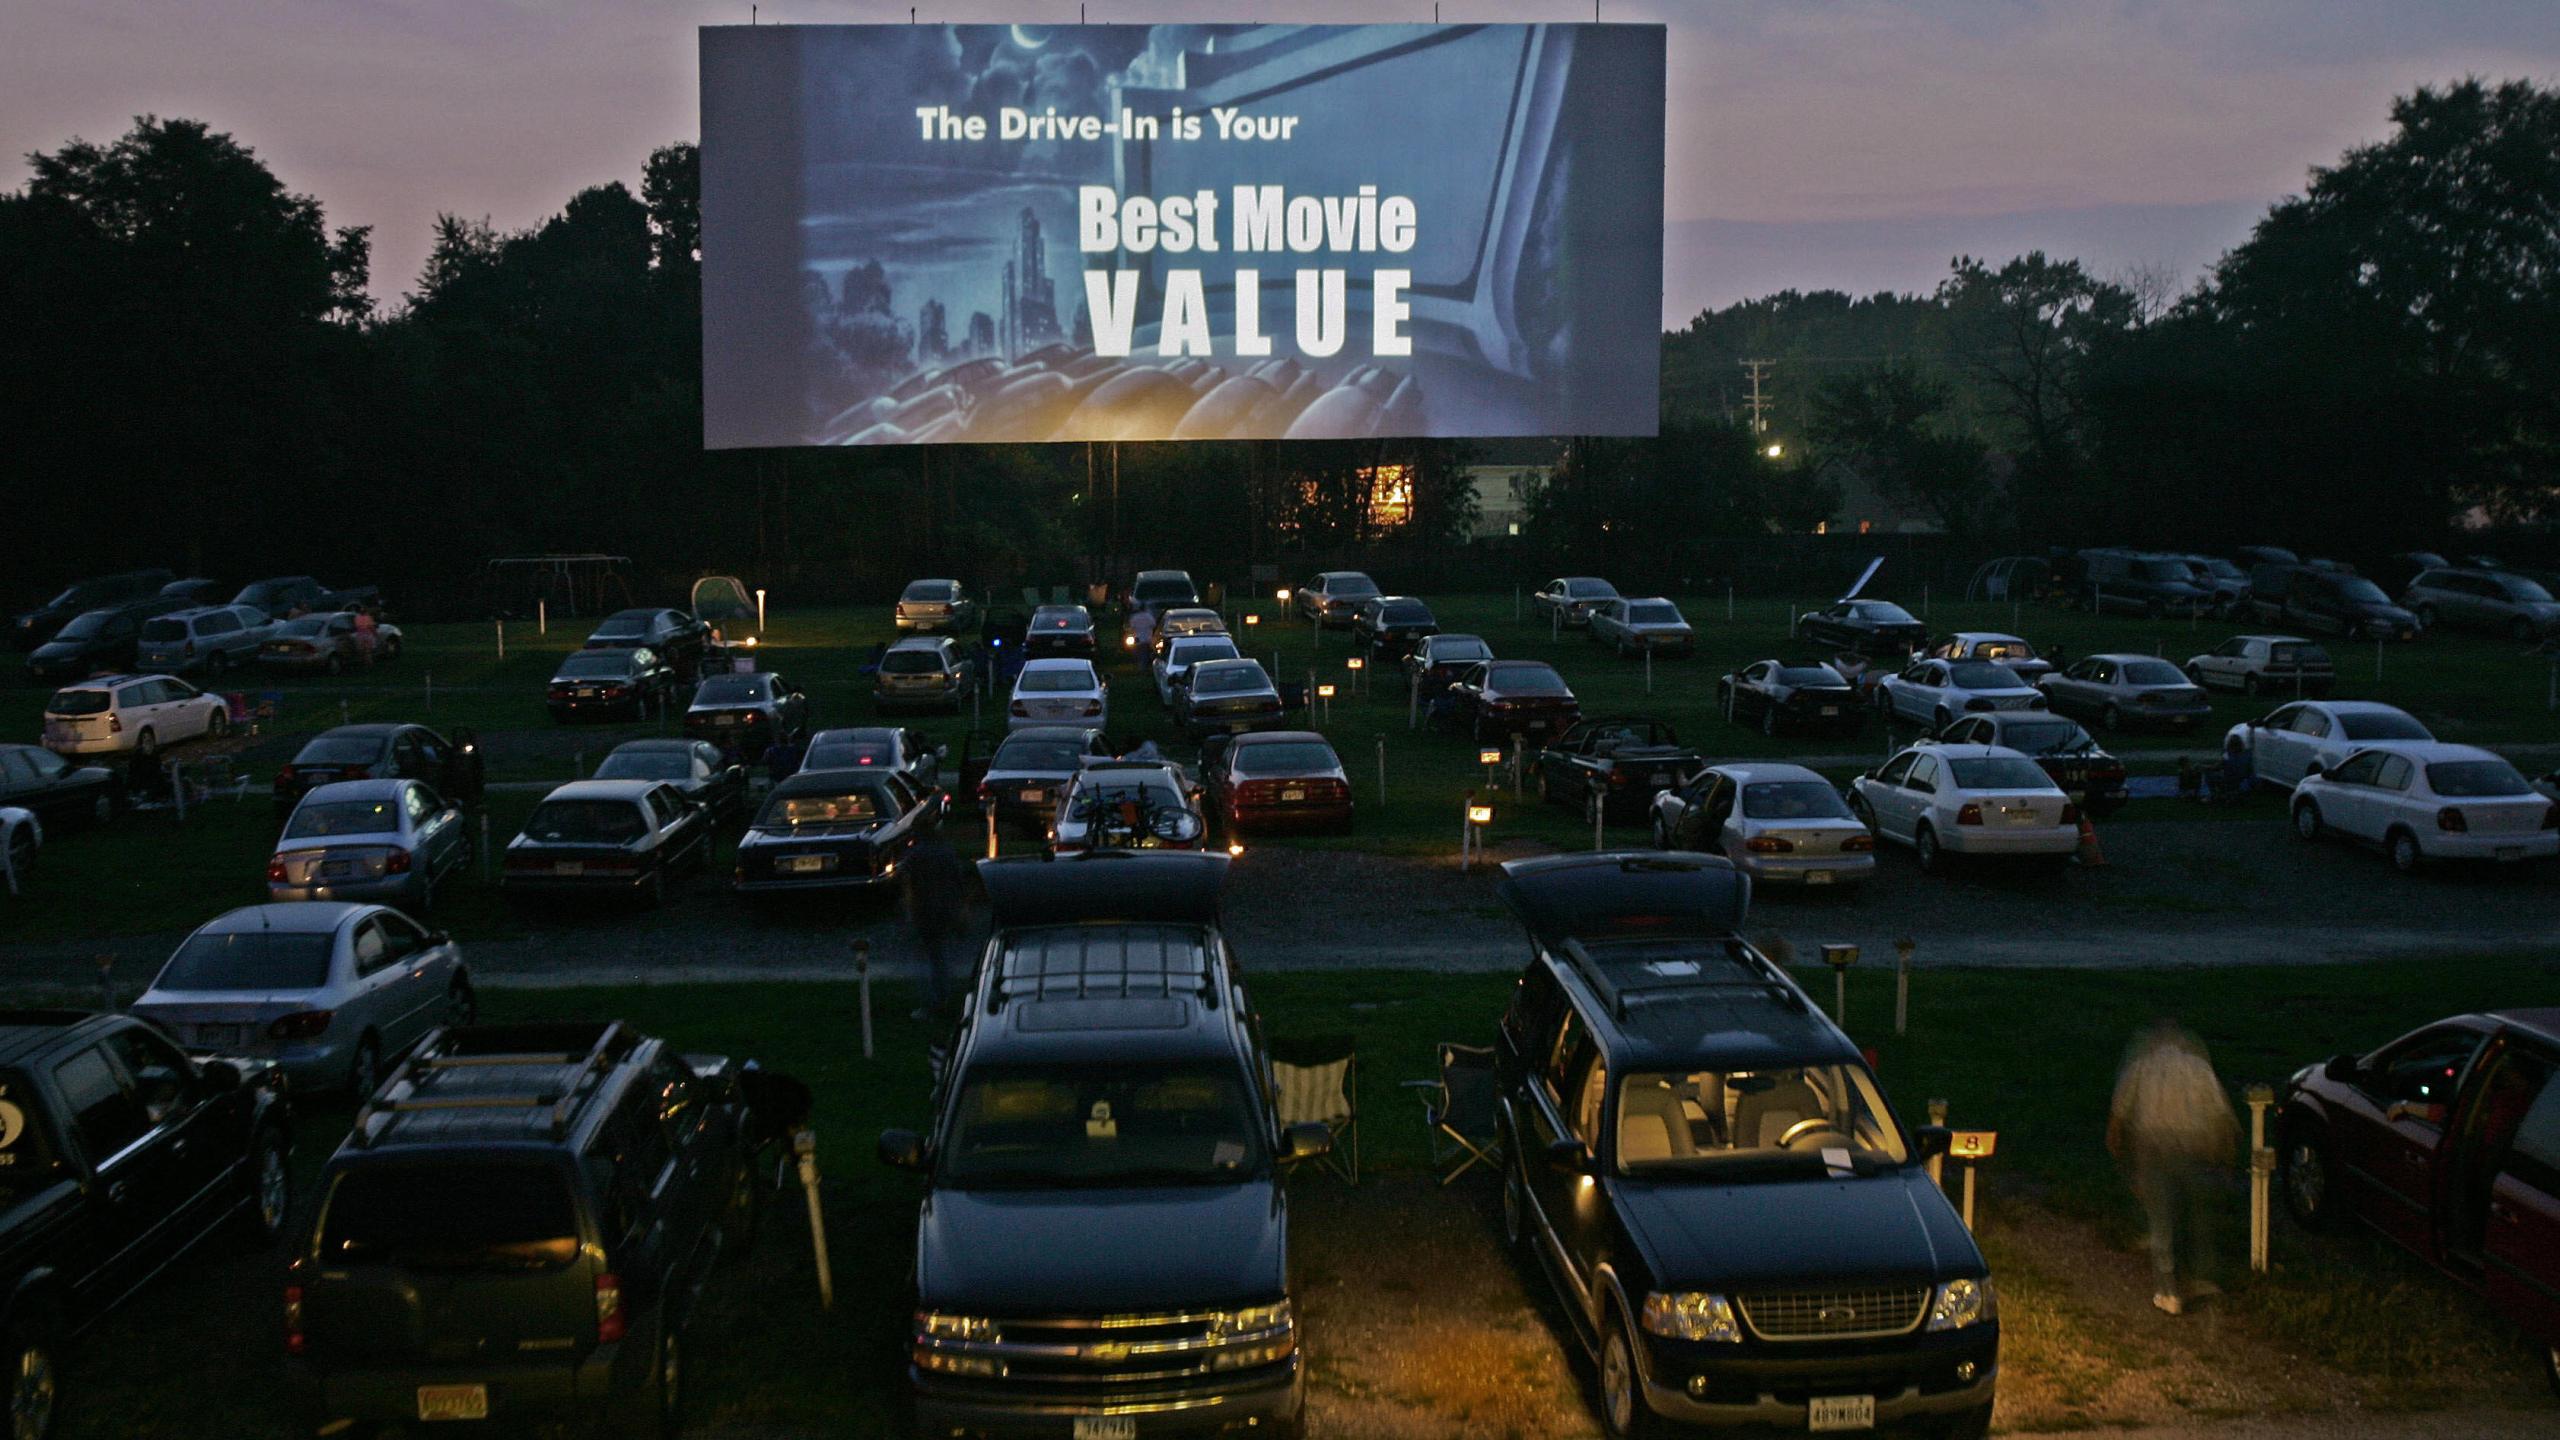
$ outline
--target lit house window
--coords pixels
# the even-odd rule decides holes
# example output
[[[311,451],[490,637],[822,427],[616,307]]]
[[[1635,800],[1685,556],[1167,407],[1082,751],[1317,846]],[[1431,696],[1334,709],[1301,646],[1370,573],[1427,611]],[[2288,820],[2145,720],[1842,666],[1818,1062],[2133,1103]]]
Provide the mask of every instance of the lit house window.
[[[1368,488],[1368,520],[1372,527],[1380,529],[1395,528],[1411,519],[1413,500],[1413,481],[1410,467],[1403,465],[1383,465],[1365,468],[1360,473]]]

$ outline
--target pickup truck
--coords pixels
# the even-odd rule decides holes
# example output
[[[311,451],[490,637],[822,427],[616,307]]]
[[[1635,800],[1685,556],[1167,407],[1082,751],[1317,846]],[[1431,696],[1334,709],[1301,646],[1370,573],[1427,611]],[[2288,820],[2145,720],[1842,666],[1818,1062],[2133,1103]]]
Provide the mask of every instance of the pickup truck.
[[[5,1342],[7,1404],[16,1437],[47,1437],[62,1399],[61,1348],[195,1244],[228,1228],[261,1247],[274,1241],[284,1223],[289,1195],[290,1117],[281,1077],[267,1061],[189,1056],[156,1029],[132,1017],[49,1010],[0,1010],[0,1206],[0,1340]]]
[[[301,613],[360,609],[378,611],[380,606],[379,586],[364,586],[341,589],[325,586],[309,575],[276,577],[250,583],[231,599],[234,605],[250,605],[280,620]]]
[[[1582,720],[1529,758],[1539,797],[1585,811],[1596,793],[1608,815],[1621,821],[1640,820],[1649,812],[1655,795],[1686,780],[1706,763],[1695,748],[1682,745],[1673,726],[1657,720],[1624,717]]]

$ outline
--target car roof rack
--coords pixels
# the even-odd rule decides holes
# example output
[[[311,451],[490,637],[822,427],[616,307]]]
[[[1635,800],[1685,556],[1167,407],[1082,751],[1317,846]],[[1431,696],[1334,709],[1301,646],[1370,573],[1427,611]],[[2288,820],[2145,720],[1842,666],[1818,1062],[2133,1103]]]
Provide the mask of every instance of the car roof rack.
[[[1803,990],[1783,968],[1737,937],[1724,937],[1719,947],[1693,941],[1626,950],[1624,959],[1607,953],[1596,953],[1577,938],[1563,941],[1564,955],[1620,1022],[1627,1022],[1634,1010],[1645,1005],[1693,1000],[1711,992],[1739,989],[1762,993],[1796,1011],[1810,1008]]]
[[[1215,1010],[1219,992],[1218,959],[1196,933],[1176,924],[1053,925],[1015,934],[1003,948],[988,995],[987,1012],[995,1015],[1011,1002],[1195,997]]]
[[[566,1136],[581,1101],[592,1096],[595,1082],[628,1054],[637,1039],[617,1020],[592,1029],[592,1041],[582,1050],[575,1046],[591,1027],[534,1025],[455,1030],[443,1027],[429,1034],[402,1065],[395,1079],[362,1104],[351,1127],[351,1139],[358,1148],[371,1148],[398,1115],[436,1111],[549,1109],[541,1127],[554,1141]],[[421,1094],[419,1086],[442,1073],[500,1069],[510,1067],[543,1071],[525,1091]],[[506,1048],[479,1049],[474,1043],[518,1042]]]

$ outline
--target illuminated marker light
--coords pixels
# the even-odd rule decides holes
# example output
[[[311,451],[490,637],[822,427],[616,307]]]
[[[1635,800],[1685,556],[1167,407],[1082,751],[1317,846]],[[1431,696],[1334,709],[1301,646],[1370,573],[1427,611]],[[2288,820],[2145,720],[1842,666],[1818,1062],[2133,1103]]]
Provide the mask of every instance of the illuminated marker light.
[[[1489,825],[1493,817],[1493,808],[1489,805],[1470,805],[1467,809],[1467,819],[1472,824],[1480,826]]]

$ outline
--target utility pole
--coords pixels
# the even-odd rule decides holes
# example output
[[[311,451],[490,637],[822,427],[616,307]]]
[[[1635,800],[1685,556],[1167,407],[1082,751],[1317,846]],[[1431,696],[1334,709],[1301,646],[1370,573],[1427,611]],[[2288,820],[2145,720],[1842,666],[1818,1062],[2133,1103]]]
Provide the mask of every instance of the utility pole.
[[[1767,409],[1771,402],[1763,387],[1764,380],[1775,361],[1767,359],[1748,359],[1742,362],[1748,374],[1750,389],[1746,404],[1750,415],[1752,432],[1757,435],[1767,432]]]

